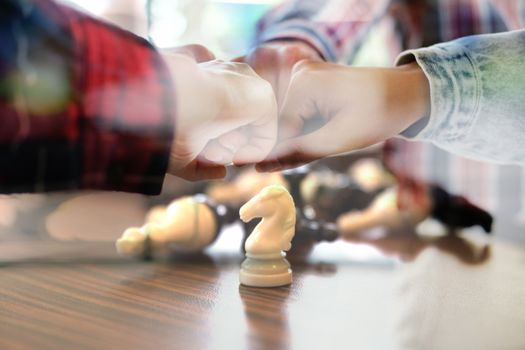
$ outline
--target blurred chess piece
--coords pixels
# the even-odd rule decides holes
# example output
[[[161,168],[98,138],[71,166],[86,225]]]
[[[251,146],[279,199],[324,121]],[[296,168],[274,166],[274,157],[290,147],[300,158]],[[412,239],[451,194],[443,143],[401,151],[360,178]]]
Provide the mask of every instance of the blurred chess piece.
[[[253,168],[242,172],[233,180],[230,182],[217,181],[210,184],[206,191],[207,196],[217,202],[229,205],[229,206],[238,208],[243,204],[259,193],[264,187],[271,185],[281,185],[285,187],[288,186],[281,174],[277,172],[271,173],[258,173]]]
[[[291,247],[291,242],[295,233],[296,213],[294,202],[292,197],[284,187],[279,185],[273,185],[264,188],[260,192],[241,207],[239,214],[242,221],[247,222],[257,217],[262,218],[248,238],[245,243],[246,259],[241,265],[240,276],[240,283],[247,286],[264,287],[273,287],[291,284],[292,278],[292,273],[289,262],[285,259],[286,253]]]
[[[307,165],[305,165],[300,167],[288,170],[282,172],[283,177],[287,184],[291,195],[294,200],[295,206],[299,214],[303,216],[304,212],[304,208],[305,204],[303,199],[303,195],[301,191],[301,187],[303,180],[307,177],[310,172],[310,167]]]
[[[287,255],[290,261],[297,262],[302,262],[306,261],[313,248],[319,243],[324,242],[333,242],[339,239],[339,233],[336,224],[302,218],[298,214],[297,216],[296,233],[292,241],[293,250],[289,251]]]
[[[152,208],[146,216],[146,224],[141,227],[129,227],[116,242],[117,251],[124,256],[150,258],[154,255],[172,252],[197,252],[201,251],[215,241],[223,226],[236,220],[237,218],[236,212],[224,205],[219,205],[203,195],[195,195],[195,196],[179,198],[171,203],[166,207],[160,206]]]
[[[400,208],[398,204],[398,187],[393,187],[386,190],[376,197],[370,206],[364,210],[360,211],[354,211],[341,215],[337,220],[337,226],[342,237],[355,235],[362,231],[376,227],[384,227],[393,230],[399,230],[412,228],[429,216],[432,208],[432,203],[427,195],[423,201],[413,202]]]
[[[359,188],[366,192],[371,193],[377,192],[378,190],[382,190],[395,184],[395,178],[386,170],[378,159],[372,158],[364,158],[358,160],[350,166],[347,171],[348,175]]]
[[[479,226],[487,233],[491,232],[493,218],[489,213],[471,203],[464,197],[450,194],[439,186],[427,184],[410,179],[405,179],[401,187],[393,187],[382,192],[372,203],[369,207],[361,211],[354,211],[341,215],[337,220],[337,226],[342,236],[347,237],[362,231],[376,227],[384,227],[390,230],[412,230],[417,225],[428,217],[432,217],[436,219],[446,227],[449,233],[453,233],[458,229],[475,226]]]
[[[395,180],[391,174],[385,169],[384,169],[379,161],[373,158],[364,158],[356,161],[350,166],[346,172],[339,172],[324,168],[309,172],[301,184],[301,193],[306,208],[305,216],[311,219],[322,220],[328,222],[334,222],[341,214],[354,210],[363,210],[369,206],[377,195],[387,188],[395,184]]]
[[[458,229],[475,226],[479,226],[487,233],[491,233],[493,221],[493,217],[486,211],[473,204],[462,196],[450,194],[442,188],[436,185],[431,185],[429,191],[432,199],[433,205],[431,216],[445,225],[452,234]]]
[[[303,193],[305,193],[305,208],[303,212],[308,219],[321,220],[329,222],[333,222],[343,213],[353,210],[361,210],[367,207],[372,201],[376,193],[367,193],[355,185],[345,174],[339,173],[334,173],[328,170],[323,170],[309,174],[303,182]]]

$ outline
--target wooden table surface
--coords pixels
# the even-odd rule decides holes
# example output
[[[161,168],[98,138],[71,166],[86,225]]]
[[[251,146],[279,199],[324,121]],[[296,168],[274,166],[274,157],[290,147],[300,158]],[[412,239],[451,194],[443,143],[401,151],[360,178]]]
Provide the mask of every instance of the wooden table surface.
[[[112,245],[102,243],[7,243],[0,250],[0,349],[333,349],[525,349],[525,247],[485,237],[479,233],[458,237],[422,237],[412,234],[390,235],[317,245],[307,259],[292,258],[295,282],[289,287],[261,289],[238,286],[239,265],[242,259],[233,227],[205,255],[146,262],[127,260],[116,257]]]

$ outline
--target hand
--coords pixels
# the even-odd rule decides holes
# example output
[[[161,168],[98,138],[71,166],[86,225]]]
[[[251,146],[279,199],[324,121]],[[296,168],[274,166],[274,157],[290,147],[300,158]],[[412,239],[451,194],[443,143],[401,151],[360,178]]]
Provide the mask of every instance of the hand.
[[[412,64],[396,68],[358,68],[313,61],[302,61],[295,66],[287,93],[279,116],[279,134],[278,143],[271,155],[257,166],[258,171],[273,171],[301,165],[314,160],[340,154],[370,146],[398,134],[427,113],[429,102],[429,87],[426,77],[417,64]]]
[[[292,70],[295,64],[300,61],[305,59],[316,60],[322,60],[320,54],[311,46],[304,42],[295,40],[296,41],[274,41],[262,44],[249,53],[245,56],[234,59],[238,62],[244,62],[250,65],[257,73],[260,76],[271,84],[280,107],[290,80]]]
[[[185,55],[191,58],[198,63],[208,62],[216,59],[215,55],[206,47],[198,44],[190,44],[177,47],[166,49],[162,52],[172,54],[180,54]]]
[[[176,134],[175,141],[171,156],[169,172],[180,177],[192,180],[222,178],[226,172],[224,165],[232,163],[236,164],[255,163],[265,158],[275,144],[277,132],[277,106],[270,84],[262,79],[247,65],[242,63],[224,62],[214,60],[199,64],[190,55],[184,54],[180,51],[163,52],[163,56],[172,74],[175,84],[177,113]]]

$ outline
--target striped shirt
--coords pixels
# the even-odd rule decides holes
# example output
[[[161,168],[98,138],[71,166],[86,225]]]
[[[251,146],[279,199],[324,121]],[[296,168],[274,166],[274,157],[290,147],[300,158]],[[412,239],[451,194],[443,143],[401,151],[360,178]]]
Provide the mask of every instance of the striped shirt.
[[[282,39],[298,39],[307,42],[319,51],[325,59],[332,62],[351,63],[369,33],[375,28],[379,28],[387,22],[391,27],[393,34],[389,39],[389,44],[398,48],[398,53],[402,50],[422,47],[474,34],[493,33],[522,28],[525,17],[525,2],[518,0],[290,0],[284,2],[266,14],[258,24],[258,42]]]

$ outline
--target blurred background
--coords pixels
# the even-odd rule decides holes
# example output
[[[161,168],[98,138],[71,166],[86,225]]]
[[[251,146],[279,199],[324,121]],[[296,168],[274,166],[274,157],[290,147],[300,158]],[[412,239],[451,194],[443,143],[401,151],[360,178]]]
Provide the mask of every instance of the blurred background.
[[[0,239],[4,244],[12,240],[43,241],[114,241],[126,227],[142,225],[146,211],[153,205],[168,202],[176,196],[198,192],[207,184],[199,183],[195,184],[168,177],[162,195],[158,197],[121,193],[66,193],[8,196],[0,196]],[[200,43],[208,47],[221,59],[229,59],[243,54],[252,47],[257,20],[268,10],[280,2],[276,0],[62,0],[125,28],[152,41],[155,45],[162,48],[191,43]],[[428,144],[399,141],[396,146],[402,156],[397,160],[416,178],[429,182],[439,183],[453,193],[464,195],[476,204],[494,214],[496,219],[494,230],[500,238],[519,243],[525,243],[525,169],[512,166],[499,166],[465,159],[451,155]],[[381,43],[384,39],[381,29],[372,32],[357,56],[357,65],[384,66],[391,64],[388,52]],[[347,169],[349,162],[348,157],[327,161],[332,168]],[[349,158],[363,156],[358,154]]]
[[[208,47],[222,59],[228,59],[242,54],[252,42],[255,31],[255,25],[257,21],[266,11],[279,2],[279,0],[133,0],[65,0],[64,2],[71,3],[93,14],[107,19],[135,33],[151,40],[157,47],[164,48],[176,46],[187,43],[201,43]]]

